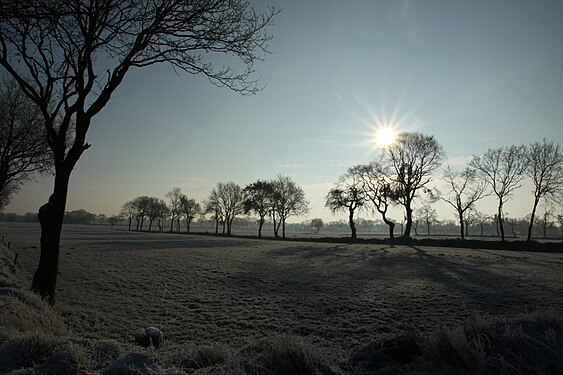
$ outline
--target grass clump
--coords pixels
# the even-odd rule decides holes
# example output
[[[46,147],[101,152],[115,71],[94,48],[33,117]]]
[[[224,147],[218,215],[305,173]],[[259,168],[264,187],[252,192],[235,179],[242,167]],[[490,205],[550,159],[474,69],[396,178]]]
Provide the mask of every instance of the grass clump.
[[[311,345],[305,342],[303,338],[292,336],[281,335],[260,339],[244,347],[230,358],[224,364],[203,369],[196,373],[207,374],[257,375],[275,375],[290,374],[301,375],[332,374],[327,366],[324,366],[319,352]]]
[[[487,321],[477,318],[470,319],[466,324],[450,327],[443,326],[429,333],[405,333],[389,338],[375,340],[352,353],[350,360],[352,373],[386,374],[390,373],[413,374],[425,373],[442,374],[461,374],[500,375],[527,374],[532,375],[559,374],[563,373],[563,321],[558,315],[540,314],[509,322],[497,321]]]

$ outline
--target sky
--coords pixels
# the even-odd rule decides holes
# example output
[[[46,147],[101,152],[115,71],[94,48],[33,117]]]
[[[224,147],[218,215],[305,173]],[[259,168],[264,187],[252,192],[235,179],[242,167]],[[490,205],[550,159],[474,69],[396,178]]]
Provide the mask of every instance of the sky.
[[[256,95],[248,97],[212,85],[203,77],[176,73],[166,64],[131,71],[103,111],[95,117],[86,140],[93,146],[83,154],[71,177],[67,211],[83,208],[96,214],[116,215],[124,202],[141,195],[162,197],[174,187],[201,202],[218,182],[232,181],[242,186],[260,179],[273,179],[279,174],[290,176],[305,192],[311,208],[309,215],[291,219],[296,222],[317,217],[330,222],[345,216],[332,216],[323,201],[328,191],[349,167],[374,159],[379,152],[372,141],[375,119],[397,127],[399,131],[415,131],[434,136],[446,151],[448,165],[462,169],[473,155],[484,153],[487,149],[548,139],[563,145],[563,2],[559,0],[477,0],[469,1],[447,0],[355,0],[347,1],[317,0],[267,1],[281,10],[269,31],[273,36],[266,59],[256,66],[256,76],[265,87]],[[26,185],[4,211],[17,213],[36,212],[52,191],[52,177],[40,177]],[[532,199],[529,186],[524,186],[505,207],[512,217],[522,217],[531,211]],[[494,199],[480,202],[479,210],[492,214],[495,209]],[[453,211],[439,204],[439,217],[453,219]],[[402,216],[397,210],[395,220]]]

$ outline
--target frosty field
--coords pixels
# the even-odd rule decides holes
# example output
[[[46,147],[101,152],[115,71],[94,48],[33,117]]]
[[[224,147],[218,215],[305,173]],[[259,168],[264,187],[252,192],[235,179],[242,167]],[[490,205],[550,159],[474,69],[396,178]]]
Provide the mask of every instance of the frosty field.
[[[75,334],[88,338],[110,338],[132,342],[132,333],[140,327],[153,326],[163,329],[168,343],[178,343],[242,345],[258,338],[280,333],[302,336],[324,349],[340,353],[347,352],[371,339],[407,330],[423,331],[464,321],[472,314],[495,319],[516,317],[535,311],[563,312],[563,255],[554,254],[466,249],[292,242],[160,233],[141,233],[111,230],[100,226],[66,226],[63,232],[57,294],[57,307]],[[39,228],[35,225],[3,222],[0,229],[17,251],[26,279],[30,281],[39,257]]]

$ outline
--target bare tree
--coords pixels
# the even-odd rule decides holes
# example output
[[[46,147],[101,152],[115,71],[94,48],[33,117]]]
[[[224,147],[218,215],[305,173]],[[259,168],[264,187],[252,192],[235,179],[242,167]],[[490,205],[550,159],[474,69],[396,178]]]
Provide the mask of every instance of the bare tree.
[[[266,217],[272,210],[273,206],[274,184],[270,181],[263,181],[259,180],[248,185],[243,189],[246,197],[244,204],[245,213],[255,212],[259,217],[258,237],[262,237],[262,230]]]
[[[134,204],[133,201],[129,201],[122,205],[119,217],[120,216],[126,218],[128,222],[128,231],[131,231],[131,227],[133,219],[135,216],[136,209]]]
[[[218,234],[219,223],[223,223],[223,233],[225,232],[224,219],[224,215],[219,201],[216,194],[213,189],[210,194],[208,200],[204,201],[204,207],[203,214],[212,214],[212,218],[215,222],[215,234]]]
[[[131,201],[133,209],[135,210],[136,230],[139,231],[143,231],[143,226],[148,214],[150,202],[150,198],[147,196],[139,196]]]
[[[401,133],[398,137],[397,141],[387,149],[387,154],[388,160],[391,166],[396,192],[396,201],[405,208],[405,213],[406,223],[404,228],[403,237],[409,238],[413,219],[413,213],[412,204],[419,190],[424,188],[431,180],[432,173],[440,166],[445,155],[441,146],[434,137],[418,133]]]
[[[526,160],[526,148],[523,146],[513,146],[487,150],[482,156],[474,156],[470,162],[470,167],[475,168],[478,172],[480,177],[487,182],[498,199],[497,219],[502,241],[506,240],[503,223],[503,206],[511,196],[515,189],[519,188],[527,165]]]
[[[391,244],[394,240],[394,231],[395,223],[387,217],[388,209],[396,198],[397,194],[392,184],[388,168],[384,165],[381,159],[372,162],[366,165],[358,165],[349,169],[348,173],[357,175],[362,181],[362,189],[364,193],[366,202],[372,203],[374,210],[381,215],[384,222],[389,228],[389,236]]]
[[[180,200],[180,205],[179,214],[183,214],[186,224],[186,231],[189,232],[190,230],[191,223],[196,216],[201,213],[201,208],[199,204],[193,199],[186,196],[182,196]]]
[[[366,199],[363,187],[363,180],[357,173],[348,173],[340,177],[335,187],[327,193],[325,206],[328,207],[333,214],[340,211],[348,211],[348,221],[351,231],[351,239],[357,239],[357,231],[354,219],[355,213],[365,205]]]
[[[170,231],[172,233],[175,219],[179,223],[180,210],[182,197],[186,197],[182,193],[180,188],[174,187],[173,189],[165,194],[165,198],[169,201],[169,209],[171,221],[170,226]],[[179,232],[179,225],[177,225],[177,229]]]
[[[491,216],[476,210],[475,209],[472,215],[476,223],[479,225],[480,229],[480,236],[484,236],[484,228],[485,224],[491,220]]]
[[[218,183],[216,187],[211,192],[209,200],[211,202],[215,202],[220,209],[224,217],[224,222],[227,228],[227,235],[232,234],[232,222],[236,216],[244,212],[244,201],[245,199],[243,191],[241,187],[233,182],[229,182],[227,183]]]
[[[324,221],[320,218],[315,218],[311,220],[310,224],[314,232],[314,233],[318,234],[320,231],[324,226]]]
[[[278,175],[276,179],[272,182],[274,187],[272,215],[274,223],[274,231],[275,237],[279,237],[279,227],[282,226],[282,238],[285,238],[286,232],[286,220],[291,216],[298,216],[306,213],[309,211],[308,202],[305,198],[305,194],[302,188],[296,185],[294,181],[290,177],[286,176]],[[279,220],[276,224],[276,216]]]
[[[547,141],[544,139],[542,143],[536,142],[530,145],[527,150],[527,164],[526,173],[531,179],[534,185],[534,199],[527,236],[527,241],[531,240],[532,231],[537,207],[540,202],[541,198],[548,199],[558,202],[563,201],[563,154],[559,145],[551,141]]]
[[[214,84],[227,87],[243,94],[254,94],[259,88],[253,78],[253,65],[265,53],[270,36],[265,32],[277,11],[272,8],[262,14],[256,12],[246,0],[210,0],[204,1],[170,0],[141,1],[133,0],[95,1],[73,0],[13,0],[0,2],[0,64],[8,74],[16,80],[26,95],[39,107],[48,136],[47,140],[53,153],[55,173],[54,189],[48,203],[41,207],[39,214],[41,225],[41,256],[31,289],[54,302],[58,264],[60,236],[70,176],[80,157],[90,146],[86,141],[86,136],[93,119],[107,104],[130,70],[160,63],[170,63],[177,71],[204,75]],[[222,69],[214,69],[213,55],[229,55]]]
[[[161,199],[154,197],[148,197],[146,209],[146,216],[149,221],[149,225],[148,230],[150,232],[152,228],[152,225],[155,219],[160,218],[164,218],[169,215],[169,209],[165,202]]]
[[[427,229],[427,235],[430,236],[430,229],[433,224],[437,223],[437,213],[435,209],[427,202],[415,211],[415,216],[424,222]]]
[[[447,190],[445,194],[436,191],[436,195],[442,200],[447,203],[455,209],[457,214],[460,227],[460,231],[461,239],[465,239],[464,220],[467,219],[467,215],[477,201],[487,196],[487,185],[485,180],[478,178],[477,173],[474,169],[468,168],[458,172],[453,171],[449,166],[445,170],[443,179],[447,185]]]
[[[18,191],[25,182],[32,178],[36,172],[44,173],[50,170],[50,151],[46,139],[46,134],[41,122],[42,117],[38,106],[24,94],[15,81],[11,80],[5,80],[0,83],[0,205],[0,210],[8,204],[12,195]]]

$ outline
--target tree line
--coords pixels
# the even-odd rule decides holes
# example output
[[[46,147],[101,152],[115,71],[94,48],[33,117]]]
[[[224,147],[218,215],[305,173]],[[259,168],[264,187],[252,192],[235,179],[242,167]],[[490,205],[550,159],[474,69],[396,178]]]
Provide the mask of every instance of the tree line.
[[[238,215],[255,213],[258,217],[258,236],[262,237],[262,231],[266,218],[272,219],[274,236],[285,238],[286,234],[286,225],[288,217],[306,214],[309,210],[309,203],[306,199],[304,191],[290,177],[279,175],[273,180],[258,180],[243,187],[233,182],[219,182],[211,191],[207,199],[200,204],[193,199],[182,193],[180,188],[176,187],[165,194],[165,200],[154,197],[142,196],[133,199],[123,204],[119,217],[127,220],[128,230],[132,229],[134,223],[136,231],[146,228],[150,232],[156,219],[159,231],[163,230],[164,222],[168,220],[170,224],[169,231],[180,231],[180,223],[184,222],[186,226],[186,232],[190,232],[190,225],[196,217],[210,215],[215,224],[215,233],[219,233],[219,228],[222,227],[222,234],[232,235],[233,223]],[[148,227],[143,226],[148,222]]]
[[[563,155],[559,144],[546,140],[526,145],[505,146],[488,150],[481,155],[474,155],[464,169],[456,171],[449,166],[445,168],[441,178],[446,188],[439,189],[430,185],[435,173],[442,165],[445,155],[441,146],[433,136],[417,133],[401,133],[393,143],[387,147],[371,162],[350,167],[338,180],[326,196],[326,206],[334,213],[341,211],[347,212],[352,239],[357,237],[354,216],[360,210],[365,209],[380,215],[389,229],[389,238],[393,242],[395,222],[389,218],[388,210],[392,205],[403,208],[405,222],[401,237],[409,238],[416,222],[413,215],[415,202],[425,202],[418,214],[429,227],[435,213],[430,204],[440,200],[450,205],[458,217],[460,236],[464,240],[467,223],[477,217],[475,202],[493,194],[497,200],[495,218],[501,239],[505,241],[505,217],[504,206],[511,198],[516,189],[521,188],[525,179],[533,184],[533,192],[526,240],[531,241],[538,206],[541,200],[561,206],[563,194]]]

